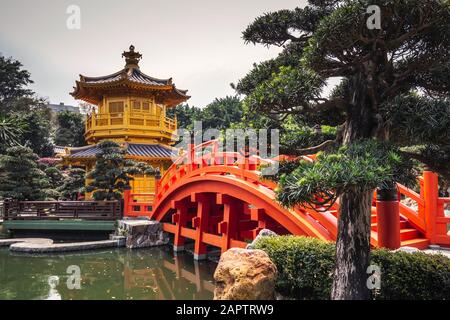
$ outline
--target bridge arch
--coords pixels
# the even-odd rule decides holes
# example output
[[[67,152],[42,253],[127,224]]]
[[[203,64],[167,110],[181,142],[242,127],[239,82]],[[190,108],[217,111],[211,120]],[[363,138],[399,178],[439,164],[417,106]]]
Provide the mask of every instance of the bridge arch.
[[[227,250],[231,246],[242,247],[246,245],[245,240],[251,240],[263,228],[267,227],[280,233],[286,233],[311,236],[327,240],[334,240],[330,232],[304,212],[291,210],[281,207],[275,200],[275,194],[273,190],[253,182],[243,180],[233,175],[209,174],[206,179],[204,175],[189,175],[181,179],[169,188],[158,201],[152,212],[151,218],[163,222],[165,230],[174,234],[174,245],[176,250],[184,250],[184,239],[188,238]],[[196,245],[196,257],[201,258],[206,254],[204,246]]]

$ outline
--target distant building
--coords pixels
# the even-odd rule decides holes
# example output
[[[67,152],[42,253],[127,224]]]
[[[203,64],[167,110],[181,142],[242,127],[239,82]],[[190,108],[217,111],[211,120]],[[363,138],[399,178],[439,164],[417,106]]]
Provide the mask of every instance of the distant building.
[[[48,106],[53,112],[58,113],[64,111],[69,111],[77,113],[80,113],[79,107],[72,106],[70,105],[66,105],[62,102],[58,104],[48,104]]]

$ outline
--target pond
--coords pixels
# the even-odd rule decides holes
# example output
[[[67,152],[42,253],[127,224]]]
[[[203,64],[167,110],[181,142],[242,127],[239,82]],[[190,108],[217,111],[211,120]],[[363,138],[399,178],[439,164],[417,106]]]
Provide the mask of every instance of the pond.
[[[8,248],[0,248],[0,299],[50,299],[54,300],[109,299],[120,299],[124,300],[133,299],[145,300],[160,299],[213,299],[213,274],[217,264],[211,261],[195,262],[191,254],[185,253],[175,255],[170,247],[156,247],[146,249],[129,250],[124,248],[96,251],[46,255],[27,255],[10,252]],[[76,282],[77,271],[80,275],[80,281]],[[81,284],[78,289],[77,283]]]

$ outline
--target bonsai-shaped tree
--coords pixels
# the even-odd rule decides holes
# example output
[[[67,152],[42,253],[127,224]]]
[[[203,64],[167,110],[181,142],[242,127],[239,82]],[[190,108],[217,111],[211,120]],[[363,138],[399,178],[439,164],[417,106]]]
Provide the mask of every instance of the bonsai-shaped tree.
[[[128,187],[131,180],[133,180],[133,176],[141,174],[148,175],[158,172],[153,167],[143,162],[138,162],[131,160],[125,158],[126,150],[117,143],[109,140],[103,140],[98,145],[100,151],[96,156],[96,164],[93,170],[87,174],[87,178],[91,180],[86,188],[86,192],[93,192],[94,199],[99,200],[109,200],[120,199],[124,190]]]
[[[6,150],[6,154],[0,156],[0,198],[12,198],[16,200],[43,200],[49,195],[51,195],[49,180],[45,172],[40,169],[37,161],[38,157],[30,148],[19,146],[11,147]]]
[[[77,200],[78,195],[84,191],[86,174],[85,170],[80,168],[71,168],[62,173],[64,177],[62,184],[57,189],[63,197],[72,200]]]
[[[269,118],[278,120],[293,119],[314,128],[321,135],[321,125],[336,126],[333,138],[321,141],[316,145],[305,145],[310,139],[298,139],[296,150],[292,144],[291,152],[297,155],[319,153],[316,163],[298,161],[281,167],[278,199],[287,206],[308,205],[324,209],[339,199],[340,210],[336,248],[336,263],[332,292],[332,299],[366,299],[371,295],[366,285],[370,248],[370,220],[373,188],[394,188],[397,181],[405,183],[412,180],[413,159],[425,164],[448,179],[450,175],[450,102],[448,98],[450,87],[450,17],[449,2],[444,0],[310,0],[307,7],[269,13],[257,18],[242,34],[246,42],[280,46],[284,48],[277,58],[257,64],[235,87],[239,93],[246,95],[245,108],[255,114],[265,113]],[[324,92],[326,85],[337,84],[329,95]]]

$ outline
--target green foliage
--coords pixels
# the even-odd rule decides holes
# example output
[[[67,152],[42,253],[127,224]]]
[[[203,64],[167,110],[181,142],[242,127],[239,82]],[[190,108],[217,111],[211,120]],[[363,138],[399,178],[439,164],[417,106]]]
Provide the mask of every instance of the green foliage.
[[[281,10],[265,14],[257,18],[243,33],[243,39],[247,42],[281,46],[289,40],[299,42],[306,42],[309,38],[310,34],[315,30],[322,17],[330,13],[331,8],[327,6],[308,6],[304,8],[296,8],[293,10]],[[295,30],[302,30],[301,34],[298,35],[293,32]]]
[[[25,125],[20,121],[14,118],[8,117],[0,117],[0,153],[4,153],[7,147],[10,147],[16,145],[20,145],[19,138],[23,134]]]
[[[319,95],[322,90],[324,83],[321,78],[316,75],[313,71],[307,69],[287,67],[280,67],[278,73],[272,75],[270,79],[261,83],[251,94],[247,96],[245,102],[250,110],[259,110],[269,114],[272,113],[277,114],[283,111],[287,111],[293,109],[303,108],[308,110],[312,107],[308,101],[314,101]]]
[[[391,142],[403,147],[402,150],[406,151],[406,154],[418,160],[427,165],[430,169],[439,173],[442,178],[450,184],[450,101],[448,98],[442,99],[434,99],[416,94],[400,95],[384,105],[381,111],[384,117],[389,120],[385,122],[389,128],[392,137]]]
[[[450,54],[448,48],[450,41],[450,13],[447,3],[429,0],[392,0],[387,3],[383,0],[352,0],[348,1],[330,0],[310,0],[308,6],[291,10],[282,10],[265,14],[257,18],[242,34],[247,42],[269,45],[281,45],[285,48],[277,58],[258,64],[235,86],[238,92],[247,95],[244,101],[245,109],[253,114],[263,113],[271,117],[278,114],[283,120],[286,115],[296,114],[297,123],[310,126],[321,125],[340,126],[342,132],[360,130],[351,140],[363,138],[386,138],[406,145],[431,143],[445,151],[448,145],[447,101],[440,99],[449,94],[448,75]],[[366,25],[369,14],[365,11],[369,5],[377,5],[381,8],[382,30],[370,30]],[[341,77],[341,81],[328,97],[322,92],[323,82],[333,77]],[[291,145],[307,143],[306,139],[296,139],[286,130],[285,141],[297,141]],[[424,93],[421,97],[407,94],[415,90]],[[336,136],[336,142],[342,143],[342,137]],[[421,157],[414,157],[420,161],[425,160]],[[311,140],[311,146],[317,141]]]
[[[84,133],[85,129],[84,123],[84,119],[83,115],[74,112],[68,111],[62,111],[57,114],[56,122],[57,128],[55,133],[55,137],[54,141],[56,145],[72,147],[79,147],[85,145]]]
[[[421,252],[411,254],[404,252],[394,252],[383,249],[372,250],[371,259],[372,263],[381,267],[381,292],[375,294],[375,299],[386,300],[400,300],[398,299],[411,300],[419,299],[424,300],[447,300],[450,296],[450,259],[442,255],[432,255]]]
[[[43,200],[50,195],[50,186],[48,177],[39,167],[37,162],[38,158],[30,148],[19,146],[11,147],[6,150],[6,154],[0,156],[0,198],[11,198],[19,200]]]
[[[314,238],[289,236],[261,238],[256,244],[256,248],[264,250],[275,264],[278,270],[277,289],[281,294],[298,299],[330,299],[332,277],[335,261],[335,244],[326,242]],[[421,252],[414,253],[396,252],[380,249],[376,249],[371,251],[371,264],[381,267],[381,288],[378,292],[374,291],[372,298],[379,300],[401,300],[405,299],[416,300],[447,300],[450,295],[450,259],[442,255],[432,255]]]
[[[282,154],[297,155],[299,151],[312,145],[318,145],[323,142],[329,140],[335,140],[337,135],[337,129],[338,128],[324,125],[320,126],[316,125],[313,129],[307,125],[300,122],[292,117],[288,117],[283,123],[280,132],[280,153]]]
[[[129,186],[129,182],[133,180],[133,176],[141,174],[146,175],[154,174],[157,172],[150,165],[133,161],[125,158],[126,150],[117,143],[109,140],[103,140],[98,145],[100,151],[96,156],[96,164],[93,170],[87,174],[87,178],[91,180],[86,188],[86,192],[93,192],[94,199],[99,200],[107,200],[120,199],[123,191]]]
[[[319,240],[315,238],[303,237],[286,236],[282,237],[265,237],[260,239],[256,244],[256,248],[263,250],[267,253],[278,269],[278,275],[276,287],[279,292],[284,295],[301,299],[329,299],[332,281],[331,275],[334,267],[334,247],[328,243]]]
[[[40,156],[50,156],[53,152],[53,148],[50,139],[51,132],[50,119],[50,111],[45,107],[45,100],[35,97],[33,91],[25,87],[33,82],[30,78],[30,73],[22,68],[22,64],[18,61],[11,58],[0,57],[0,139],[4,141],[0,147],[0,152],[5,153],[6,146],[19,145],[27,146]]]
[[[224,98],[217,98],[211,103],[206,106],[201,112],[198,120],[202,121],[203,129],[207,129],[211,128],[221,130],[229,128],[232,124],[240,121],[242,117],[242,104],[239,98],[235,96],[228,96]]]
[[[50,138],[52,129],[51,131],[50,115],[47,109],[39,107],[35,109],[34,108],[27,111],[14,113],[10,116],[16,121],[24,124],[22,133],[19,138],[20,144],[30,148],[40,157],[47,157],[53,155],[53,145]]]
[[[172,117],[176,116],[177,120],[178,128],[183,129],[192,129],[193,125],[193,122],[198,119],[201,112],[201,109],[198,108],[194,106],[191,107],[187,104],[181,104],[174,108],[170,108],[167,112],[168,117]]]
[[[211,129],[215,129],[222,130],[231,127],[233,123],[237,123],[241,121],[242,115],[242,104],[239,98],[235,96],[228,96],[224,98],[217,98],[212,102],[202,109],[194,107],[189,107],[189,105],[184,104],[180,105],[173,109],[169,110],[168,115],[170,116],[177,115],[178,127],[190,130],[193,129],[194,121],[202,121],[202,126],[204,130]]]
[[[6,58],[0,54],[0,114],[6,114],[13,111],[11,103],[20,98],[26,96],[32,96],[32,91],[25,87],[33,82],[30,78],[30,73],[22,68],[23,66],[20,62],[11,58]]]
[[[380,143],[375,140],[367,140],[354,143],[348,146],[341,147],[335,152],[319,153],[315,162],[300,161],[298,167],[290,173],[282,175],[277,193],[278,199],[283,205],[291,207],[299,203],[318,204],[331,204],[341,195],[345,192],[353,192],[357,190],[371,191],[378,186],[390,187],[395,181],[400,181],[407,185],[411,185],[415,180],[412,162],[387,144]],[[322,196],[321,200],[316,199],[318,195]]]
[[[50,185],[53,189],[55,189],[63,182],[64,178],[63,174],[59,168],[55,166],[48,166],[43,170],[47,177],[48,177]]]
[[[446,99],[438,100],[423,96],[411,94],[407,95],[400,95],[388,103],[383,106],[382,113],[385,118],[389,119],[387,123],[391,129],[392,140],[400,145],[433,144],[445,144],[450,145],[450,99]]]
[[[63,180],[61,185],[57,189],[61,194],[64,198],[72,200],[77,200],[77,196],[84,191],[86,174],[85,170],[80,168],[72,168],[72,167],[63,172]]]

